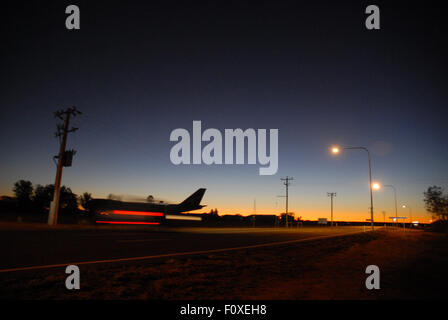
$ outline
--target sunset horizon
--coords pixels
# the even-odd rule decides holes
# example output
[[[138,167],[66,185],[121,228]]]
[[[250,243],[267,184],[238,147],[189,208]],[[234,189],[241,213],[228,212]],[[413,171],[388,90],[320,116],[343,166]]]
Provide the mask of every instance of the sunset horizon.
[[[33,301],[64,301],[68,313],[99,311],[100,317],[139,314],[166,319],[241,319],[292,319],[308,313],[319,317],[322,311],[362,316],[354,307],[360,300],[371,301],[357,306],[376,317],[417,311],[436,315],[433,301],[446,300],[448,260],[448,108],[446,27],[444,6],[441,0],[430,0],[416,4],[403,0],[374,1],[284,0],[169,1],[25,0],[9,2],[2,11],[2,54],[0,130],[0,298],[15,316],[22,309],[47,316],[51,306]],[[431,302],[431,307],[421,306],[420,301]]]

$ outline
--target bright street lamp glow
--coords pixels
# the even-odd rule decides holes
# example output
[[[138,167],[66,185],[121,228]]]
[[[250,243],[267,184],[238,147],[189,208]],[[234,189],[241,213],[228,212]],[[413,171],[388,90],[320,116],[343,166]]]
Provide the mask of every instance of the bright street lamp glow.
[[[340,148],[338,147],[333,147],[332,146],[331,151],[333,154],[338,154],[340,152]]]
[[[373,182],[372,187],[374,190],[379,190],[381,187],[379,183],[374,183]]]

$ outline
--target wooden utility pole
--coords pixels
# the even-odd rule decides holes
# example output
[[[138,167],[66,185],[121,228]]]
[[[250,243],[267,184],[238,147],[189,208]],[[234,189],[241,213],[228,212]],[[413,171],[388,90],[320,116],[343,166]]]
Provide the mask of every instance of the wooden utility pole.
[[[293,177],[288,177],[279,179],[285,182],[283,183],[286,187],[286,205],[285,222],[285,227],[288,227],[288,188],[290,184],[290,180],[293,180]]]
[[[77,107],[73,107],[65,110],[61,110],[54,113],[55,117],[65,121],[64,122],[63,126],[59,125],[57,127],[57,131],[55,135],[58,137],[62,136],[58,158],[57,170],[56,175],[55,181],[54,188],[53,200],[50,205],[50,210],[48,218],[48,224],[53,225],[57,224],[58,213],[60,198],[60,191],[62,175],[63,167],[71,165],[71,157],[74,153],[72,151],[70,156],[65,150],[66,146],[67,136],[68,133],[76,131],[79,128],[73,128],[69,129],[70,116],[75,116],[82,113],[75,108]]]
[[[255,227],[256,211],[256,199],[254,199],[253,208],[253,213],[252,222],[252,226]]]
[[[336,193],[334,192],[331,192],[327,193],[327,196],[331,197],[331,226],[333,226],[333,199],[336,195]]]

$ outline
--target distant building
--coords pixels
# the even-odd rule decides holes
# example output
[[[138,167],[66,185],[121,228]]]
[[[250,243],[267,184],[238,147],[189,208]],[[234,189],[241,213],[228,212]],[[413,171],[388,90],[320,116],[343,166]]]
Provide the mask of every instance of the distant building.
[[[327,218],[318,218],[318,224],[325,225],[327,225]]]

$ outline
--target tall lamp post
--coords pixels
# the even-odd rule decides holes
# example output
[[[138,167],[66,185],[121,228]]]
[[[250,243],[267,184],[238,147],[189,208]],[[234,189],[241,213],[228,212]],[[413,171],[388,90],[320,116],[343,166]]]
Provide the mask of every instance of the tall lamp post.
[[[394,197],[395,205],[396,221],[395,219],[396,223],[398,220],[397,205],[397,201],[396,188],[392,185],[384,185],[384,187],[388,187],[392,188],[394,192]]]
[[[409,208],[410,219],[410,223],[412,226],[412,208],[410,206],[406,205],[402,205],[402,208]]]
[[[371,224],[372,232],[374,229],[374,216],[373,211],[374,213],[373,200],[373,193],[372,188],[379,189],[379,184],[372,185],[372,180],[371,163],[371,159],[369,150],[365,147],[344,147],[342,149],[346,150],[351,149],[360,149],[366,151],[368,156],[369,177],[369,181],[370,199],[371,204],[370,209],[371,219]],[[341,150],[341,148],[339,147],[335,146],[331,148],[331,152],[334,154],[339,154]]]

